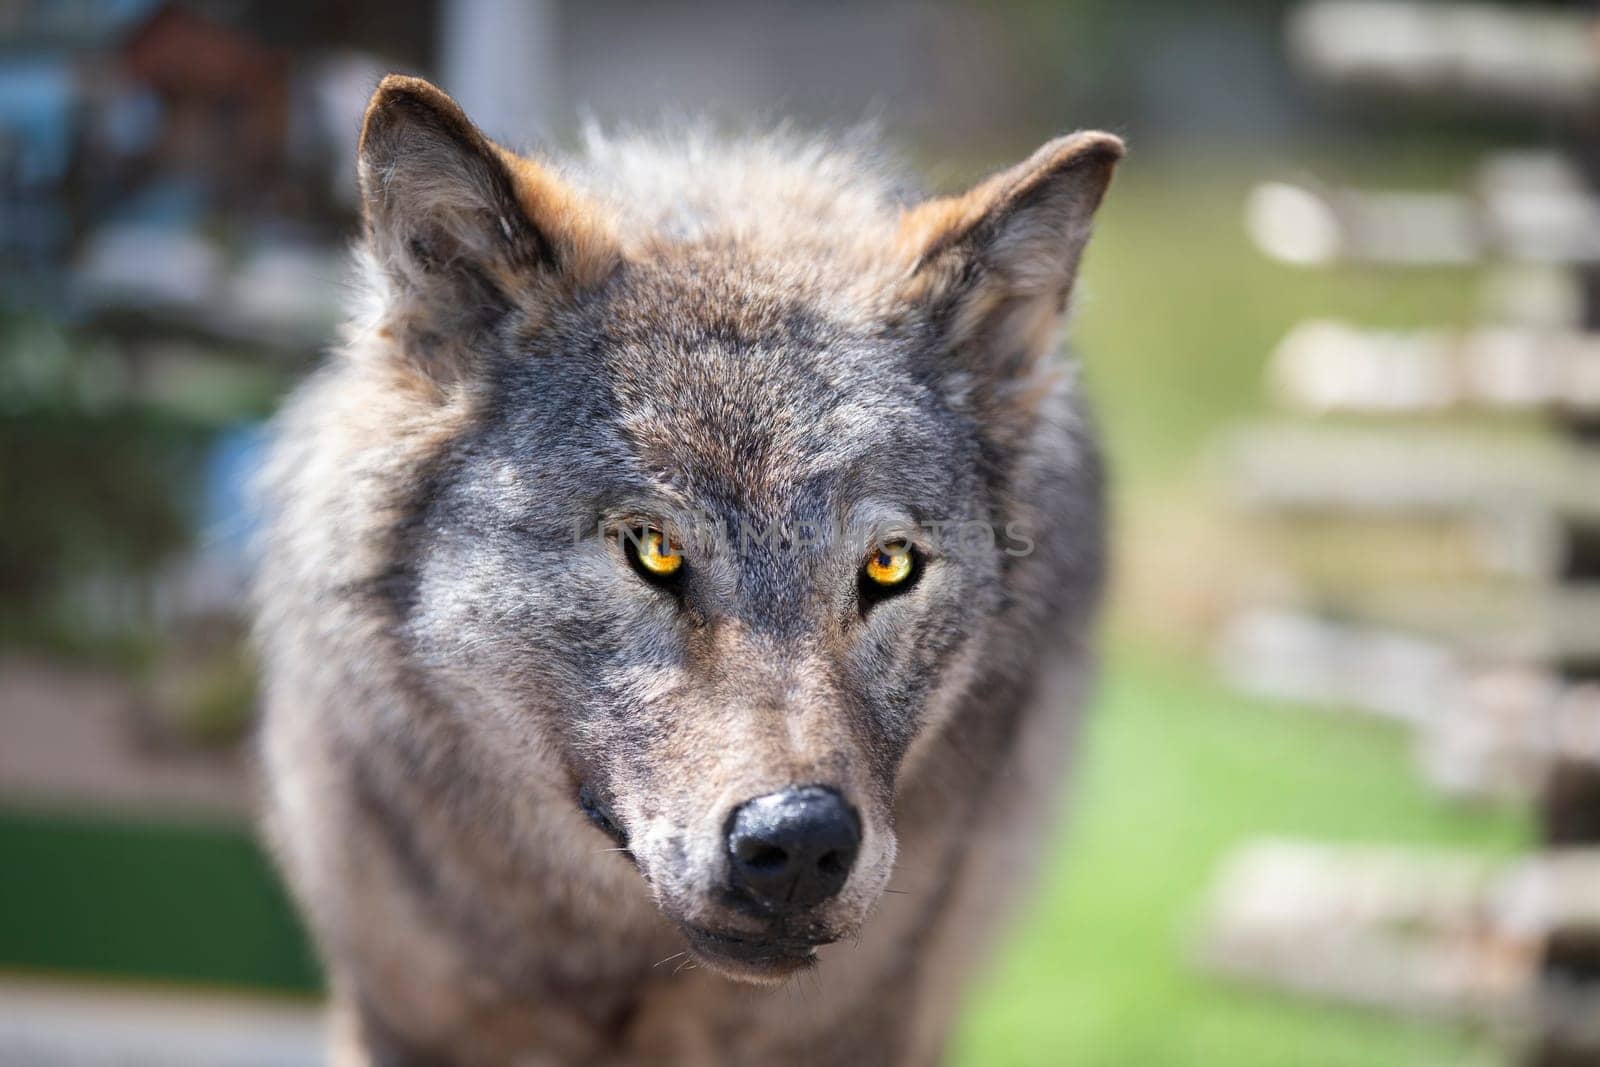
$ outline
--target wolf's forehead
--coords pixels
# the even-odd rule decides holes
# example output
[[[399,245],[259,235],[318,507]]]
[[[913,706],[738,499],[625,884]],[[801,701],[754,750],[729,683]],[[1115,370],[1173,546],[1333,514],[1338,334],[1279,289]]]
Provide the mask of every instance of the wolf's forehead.
[[[620,433],[643,472],[674,485],[711,488],[741,496],[779,497],[823,473],[841,469],[904,436],[925,406],[924,389],[907,370],[905,353],[893,341],[828,315],[824,309],[778,295],[710,291],[686,286],[646,314],[619,310],[630,322],[612,324],[615,343],[606,354],[608,383]]]
[[[918,387],[898,372],[891,357],[841,339],[834,345],[810,349],[791,343],[735,345],[723,340],[661,338],[657,343],[633,347],[618,353],[620,363],[614,380],[619,429],[643,469],[670,483],[775,492],[810,481],[823,472],[845,468],[875,450],[885,448],[916,419]]]

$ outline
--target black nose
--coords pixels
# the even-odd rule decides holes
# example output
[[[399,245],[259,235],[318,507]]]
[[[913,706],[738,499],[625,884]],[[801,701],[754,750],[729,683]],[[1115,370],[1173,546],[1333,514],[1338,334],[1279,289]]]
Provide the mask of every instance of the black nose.
[[[751,799],[736,810],[729,822],[728,835],[732,884],[772,909],[783,914],[808,908],[837,894],[847,880],[860,844],[859,820],[835,790],[809,785]]]

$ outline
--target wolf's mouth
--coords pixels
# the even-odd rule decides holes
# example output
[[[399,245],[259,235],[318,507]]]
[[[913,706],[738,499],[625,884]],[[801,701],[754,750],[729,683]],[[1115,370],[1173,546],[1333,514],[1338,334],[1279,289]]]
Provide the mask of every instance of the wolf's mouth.
[[[679,923],[692,950],[713,966],[730,973],[735,977],[758,980],[778,979],[816,964],[816,947],[834,942],[835,938],[756,937],[725,933],[685,923]]]

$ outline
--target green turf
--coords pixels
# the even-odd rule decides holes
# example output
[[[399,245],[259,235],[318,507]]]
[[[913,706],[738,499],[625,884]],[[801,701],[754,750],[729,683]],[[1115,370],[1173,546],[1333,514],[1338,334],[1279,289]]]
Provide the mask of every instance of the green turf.
[[[316,988],[316,970],[294,914],[248,829],[72,813],[3,811],[0,820],[0,967],[299,991]]]
[[[1193,669],[1144,653],[1123,650],[1112,656],[1069,808],[1066,841],[1036,902],[960,1032],[958,1062],[974,1064],[1324,1064],[1457,1063],[1470,1044],[1442,1027],[1404,1026],[1373,1015],[1303,1004],[1257,990],[1232,988],[1200,977],[1188,958],[1211,878],[1230,847],[1256,835],[1288,835],[1340,841],[1406,842],[1507,852],[1526,839],[1526,820],[1517,814],[1466,810],[1429,792],[1414,772],[1407,734],[1400,727],[1359,717],[1284,708],[1238,698]]]

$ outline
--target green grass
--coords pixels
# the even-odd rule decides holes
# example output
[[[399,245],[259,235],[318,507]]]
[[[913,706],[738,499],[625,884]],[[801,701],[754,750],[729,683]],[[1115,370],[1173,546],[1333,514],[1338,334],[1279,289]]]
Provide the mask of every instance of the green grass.
[[[1475,1043],[1445,1027],[1402,1024],[1376,1015],[1316,1005],[1206,979],[1188,958],[1213,875],[1231,847],[1257,835],[1303,836],[1326,840],[1400,842],[1510,852],[1526,839],[1526,819],[1515,813],[1466,810],[1429,793],[1414,771],[1406,731],[1385,722],[1280,707],[1237,698],[1200,673],[1163,657],[1120,648],[1111,660],[1071,799],[1065,844],[1048,873],[1043,891],[961,1028],[956,1062],[974,1064],[1102,1064],[1357,1065],[1460,1062]]]
[[[318,985],[317,971],[295,915],[261,851],[246,828],[71,813],[6,810],[0,818],[0,967],[152,979],[164,982],[250,986],[285,992],[307,992]]]

